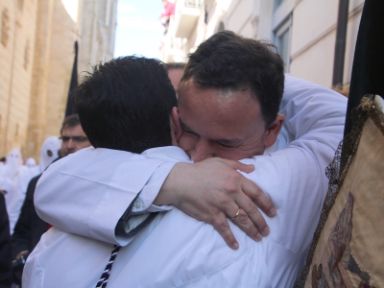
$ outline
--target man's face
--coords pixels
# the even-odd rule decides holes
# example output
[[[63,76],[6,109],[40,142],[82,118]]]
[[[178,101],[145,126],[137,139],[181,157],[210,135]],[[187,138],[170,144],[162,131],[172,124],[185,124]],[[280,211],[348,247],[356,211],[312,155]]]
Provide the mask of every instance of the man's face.
[[[182,133],[177,139],[177,144],[188,153],[193,161],[200,161],[210,157],[219,157],[228,159],[237,160],[257,155],[262,154],[266,148],[270,146],[275,142],[279,128],[275,136],[275,128],[267,128],[262,116],[261,109],[259,103],[249,89],[222,92],[222,90],[210,88],[208,89],[201,89],[190,80],[180,86],[179,95],[180,98],[178,110],[178,116],[180,121]]]
[[[66,156],[71,153],[73,153],[80,149],[87,147],[91,145],[81,126],[82,125],[77,125],[73,127],[65,127],[62,131],[61,140],[62,138],[61,151],[61,155],[62,157]]]

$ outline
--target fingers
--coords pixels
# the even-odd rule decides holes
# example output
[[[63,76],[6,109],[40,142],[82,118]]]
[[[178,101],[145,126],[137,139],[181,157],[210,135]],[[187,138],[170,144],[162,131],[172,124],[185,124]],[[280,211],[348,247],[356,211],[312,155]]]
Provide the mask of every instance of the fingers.
[[[262,236],[266,236],[269,230],[265,220],[259,208],[268,215],[275,215],[276,211],[269,196],[264,194],[256,184],[243,176],[237,171],[250,172],[254,169],[253,165],[247,165],[237,161],[225,160],[218,158],[211,158],[195,164],[177,164],[168,176],[162,187],[161,193],[156,198],[155,203],[166,204],[171,204],[177,207],[185,213],[199,220],[213,225],[215,229],[223,238],[227,245],[233,249],[237,249],[239,245],[233,233],[230,228],[229,219],[249,236],[255,240],[260,240]]]
[[[250,198],[245,195],[241,196],[243,197],[239,197],[235,200],[240,208],[240,215],[231,219],[233,223],[240,227],[245,233],[253,239],[257,241],[261,239],[261,236],[267,236],[269,233],[269,229],[267,224],[261,213],[259,211],[256,205],[252,202]]]
[[[256,241],[260,241],[263,236],[267,236],[269,232],[268,227],[264,219],[258,210],[256,206],[247,195],[243,194],[243,197],[238,197],[236,201],[231,201],[224,205],[223,206],[227,207],[231,206],[231,208],[226,210],[226,214],[229,219],[251,238]]]
[[[248,236],[257,241],[261,240],[262,237],[268,235],[270,231],[268,226],[262,214],[259,209],[260,209],[269,216],[273,216],[276,214],[276,210],[270,197],[266,194],[252,181],[237,173],[237,177],[230,178],[228,174],[227,177],[230,183],[239,183],[239,186],[233,185],[226,185],[227,188],[231,187],[235,190],[228,189],[232,192],[231,198],[221,205],[223,211],[231,221],[247,234]],[[250,172],[254,169],[254,165],[248,165],[235,161],[222,159],[224,163],[234,169]],[[234,216],[238,210],[241,212],[235,218]]]
[[[208,201],[204,201],[202,206],[196,206],[196,204],[191,201],[181,201],[180,204],[179,209],[183,211],[190,216],[200,221],[211,224],[224,240],[230,248],[235,250],[239,248],[239,244],[230,228],[227,217],[222,211],[223,208],[219,209],[216,205],[209,204],[209,199]],[[232,210],[236,209],[237,205],[233,202],[226,202],[232,205]]]
[[[262,214],[259,209],[260,209],[269,216],[273,217],[276,213],[276,210],[270,197],[266,194],[252,181],[241,175],[240,187],[238,187],[240,193],[236,193],[234,200],[238,207],[231,208],[227,213],[228,218],[250,237],[258,242],[262,236],[267,236],[270,231],[268,226]],[[235,212],[240,208],[241,213],[237,217],[233,217]]]
[[[228,221],[226,217],[223,213],[219,213],[213,219],[212,223],[211,223],[215,229],[221,236],[230,248],[234,249],[235,250],[239,248],[239,244],[235,238],[233,233],[230,228]]]
[[[254,203],[265,213],[269,216],[272,217],[276,215],[276,209],[271,199],[268,194],[264,193],[256,184],[248,179],[244,178],[242,182],[241,187],[243,191],[252,201]],[[250,209],[246,212],[249,214],[249,213],[254,214],[255,212],[251,207],[247,207]]]
[[[256,241],[260,241],[262,239],[262,235],[260,233],[258,228],[251,220],[249,216],[243,209],[238,209],[239,213],[237,213],[237,216],[230,218],[232,222],[236,225],[242,230],[250,237],[254,240]]]
[[[242,172],[247,173],[251,173],[254,169],[254,165],[250,164],[245,164],[241,162],[232,160],[222,159],[220,158],[216,158],[218,159],[234,169],[239,170]]]
[[[244,201],[239,201],[239,206],[236,206],[236,202],[232,202],[232,208],[226,210],[232,212],[227,212],[227,216],[220,212],[214,216],[211,223],[221,236],[227,244],[227,245],[233,249],[238,249],[239,245],[235,238],[233,233],[230,228],[227,217],[236,225],[250,237],[256,241],[260,241],[262,238],[262,236],[267,236],[269,232],[269,229],[264,219],[258,211],[257,209],[252,208],[252,202],[249,198],[243,202]],[[237,207],[244,207],[245,210]]]

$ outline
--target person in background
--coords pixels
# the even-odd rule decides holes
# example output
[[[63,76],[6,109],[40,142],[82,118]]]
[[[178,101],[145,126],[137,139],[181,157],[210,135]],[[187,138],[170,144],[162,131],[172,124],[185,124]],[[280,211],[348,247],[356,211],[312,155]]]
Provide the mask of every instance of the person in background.
[[[50,225],[44,221],[40,219],[36,213],[33,200],[37,182],[41,176],[40,173],[29,182],[24,202],[12,236],[13,282],[20,286],[22,272],[26,259],[40,239],[41,235],[47,231]],[[53,136],[48,137],[44,142],[42,146],[40,168],[42,173],[53,161],[57,160],[59,156],[64,157],[81,149],[91,145],[81,126],[78,114],[66,116],[63,122],[60,132],[62,141],[57,137]]]
[[[20,148],[13,148],[8,154],[6,158],[6,163],[4,166],[2,175],[0,175],[0,189],[4,191],[4,195],[6,203],[6,208],[7,208],[10,227],[10,233],[12,234],[18,217],[20,213],[21,207],[25,197],[25,193],[28,183],[31,178],[28,168],[23,165],[23,161],[22,154]]]
[[[91,145],[86,134],[85,133],[81,125],[80,120],[77,114],[73,114],[66,117],[63,123],[60,133],[61,134],[60,138],[62,141],[60,152],[60,156],[63,157],[75,152],[83,148],[88,147]]]
[[[11,264],[11,243],[9,225],[7,210],[6,209],[4,195],[0,190],[0,288],[10,288],[12,283]]]
[[[30,157],[26,159],[25,163],[25,167],[27,168],[29,175],[30,179],[40,173],[40,170],[37,164],[36,165],[36,160],[32,157]]]
[[[62,142],[59,137],[55,136],[48,136],[44,141],[40,151],[39,173],[42,173],[49,165],[51,163],[59,157],[60,148],[62,144]]]

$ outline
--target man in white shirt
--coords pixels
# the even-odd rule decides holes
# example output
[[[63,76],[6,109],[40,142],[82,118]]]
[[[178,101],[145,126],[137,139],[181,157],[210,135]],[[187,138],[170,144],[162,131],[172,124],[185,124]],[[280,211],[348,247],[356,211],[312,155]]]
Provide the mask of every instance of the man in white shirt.
[[[345,110],[345,100],[335,93],[304,81],[288,78],[281,108],[288,115],[287,132],[288,140],[294,139],[286,149],[244,161],[255,165],[256,171],[247,175],[272,197],[279,210],[278,216],[267,220],[272,234],[260,243],[254,242],[236,228],[232,227],[240,243],[240,249],[236,251],[230,250],[210,226],[192,219],[176,209],[155,219],[151,224],[137,235],[130,245],[121,250],[111,274],[110,285],[116,287],[123,285],[138,287],[236,287],[291,286],[312,238],[327,185],[324,168],[331,159],[341,137]],[[265,91],[279,95],[282,91],[283,71],[281,62],[255,42],[234,36],[230,33],[222,33],[206,41],[192,56],[181,84],[179,110],[172,113],[176,132],[173,139],[195,160],[216,156],[238,159],[262,153],[275,142],[282,120],[277,114],[278,102],[274,112],[265,114],[264,107],[260,109],[260,102],[267,101]],[[94,210],[87,221],[92,221],[108,214],[104,204],[108,202],[111,218],[103,220],[103,224],[88,226],[85,232],[76,231],[82,224],[72,229],[67,223],[87,216],[75,212],[73,219],[58,221],[56,227],[107,242],[128,243],[129,239],[119,238],[120,233],[115,233],[128,202],[139,206],[144,191],[160,187],[165,176],[153,171],[165,167],[164,162],[169,163],[167,173],[176,159],[187,161],[186,155],[176,148],[164,148],[161,152],[150,150],[140,156],[120,153],[128,161],[143,165],[143,158],[149,161],[145,175],[128,170],[134,174],[129,181],[125,181],[129,165],[121,164],[110,171],[113,166],[125,159],[109,160],[115,152],[95,149],[76,155],[87,165],[97,159],[108,164],[104,175],[96,175],[68,169],[71,159],[56,166],[61,169],[59,182],[78,177],[78,183],[83,184],[84,190],[94,187],[87,200],[79,199],[84,207],[93,205]],[[52,285],[60,272],[67,279],[60,268],[78,264],[71,273],[71,280],[62,284],[73,287],[86,287],[94,285],[101,272],[99,264],[108,260],[111,246],[54,230],[47,234],[31,258],[26,270],[24,282],[31,287],[42,287]],[[231,210],[232,220],[241,227],[249,224],[250,213],[243,198],[238,198]],[[235,69],[238,64],[251,70],[256,63],[260,65],[259,72],[272,67],[273,74],[263,73],[258,75]],[[167,202],[167,181],[173,181],[177,174],[173,171],[164,183],[160,202]],[[248,55],[254,53],[255,45],[261,49],[265,63]],[[220,62],[228,71],[221,71],[216,61],[226,55],[230,58]],[[224,73],[231,77],[240,76],[223,85]],[[272,78],[282,85],[262,85]],[[205,83],[204,71],[210,71],[212,78]],[[223,160],[211,159],[207,163],[220,165]],[[51,185],[48,173],[42,185]],[[49,270],[50,261],[55,261],[56,268]],[[182,130],[177,130],[178,118],[181,119]],[[255,86],[245,80],[257,79]],[[229,65],[235,58],[237,64],[233,68]],[[229,56],[234,48],[238,55]],[[211,70],[198,70],[211,65]],[[218,107],[217,112],[206,107]],[[194,178],[181,180],[191,183]],[[181,164],[188,169],[192,164]],[[213,54],[204,54],[212,48]],[[174,229],[179,229],[177,234],[172,235]],[[100,188],[95,185],[97,176]],[[192,117],[195,112],[201,117]],[[235,162],[226,162],[236,167]],[[72,251],[63,251],[68,246]],[[215,59],[209,65],[208,59]],[[150,181],[161,183],[152,185]],[[81,264],[79,256],[77,252],[81,252]]]

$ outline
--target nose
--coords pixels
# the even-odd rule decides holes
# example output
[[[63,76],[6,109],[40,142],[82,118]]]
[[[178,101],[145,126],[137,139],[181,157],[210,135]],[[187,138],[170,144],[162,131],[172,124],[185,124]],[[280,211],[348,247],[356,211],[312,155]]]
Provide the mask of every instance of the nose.
[[[74,140],[71,137],[65,144],[66,149],[70,151],[74,150],[76,148],[76,144]]]
[[[215,157],[214,148],[213,150],[212,144],[208,140],[200,138],[196,144],[194,148],[190,154],[191,158],[194,162],[198,162],[211,157]]]

